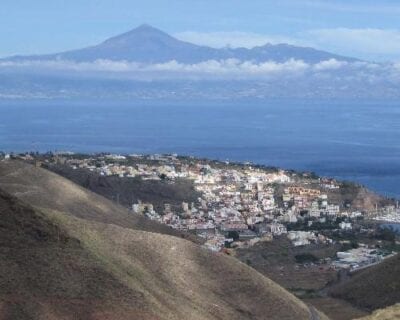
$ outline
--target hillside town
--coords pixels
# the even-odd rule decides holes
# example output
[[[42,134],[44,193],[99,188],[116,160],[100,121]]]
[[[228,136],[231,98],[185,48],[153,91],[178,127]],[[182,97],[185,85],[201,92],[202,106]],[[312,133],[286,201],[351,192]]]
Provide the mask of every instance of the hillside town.
[[[192,180],[196,190],[203,195],[196,203],[187,203],[183,202],[179,211],[173,211],[168,203],[164,204],[163,212],[157,212],[151,203],[132,203],[132,211],[136,214],[143,214],[151,219],[168,225],[173,228],[192,232],[207,239],[206,245],[211,249],[218,251],[223,247],[226,242],[267,238],[287,233],[286,223],[295,223],[302,218],[301,213],[308,211],[310,216],[316,219],[334,218],[342,214],[349,216],[349,212],[341,212],[339,205],[329,203],[327,196],[318,189],[296,186],[290,174],[282,170],[276,170],[269,172],[248,165],[241,169],[231,168],[215,168],[208,164],[194,163],[190,164],[184,163],[175,155],[161,156],[153,155],[148,157],[150,164],[139,163],[144,157],[135,156],[131,157],[140,161],[132,166],[120,164],[127,157],[118,155],[106,155],[101,166],[94,164],[92,159],[77,160],[72,158],[65,163],[75,168],[84,168],[97,172],[101,175],[117,175],[121,177],[140,177],[145,180],[168,180],[171,184],[176,179],[183,178]],[[321,182],[321,188],[339,188],[338,184],[334,180]],[[276,200],[276,187],[285,185],[281,203]],[[307,240],[297,240],[296,244],[308,241],[327,241],[321,237],[311,237]]]
[[[313,245],[330,245],[337,242],[322,232],[321,225],[346,233],[352,232],[355,223],[365,217],[387,222],[398,222],[399,213],[398,204],[381,207],[372,212],[352,208],[331,200],[330,195],[340,192],[341,182],[331,179],[317,177],[310,173],[302,173],[274,168],[268,168],[246,164],[212,161],[204,161],[189,157],[179,157],[175,154],[171,155],[120,155],[106,154],[87,156],[64,152],[43,157],[27,154],[17,156],[23,160],[32,162],[39,166],[53,164],[65,166],[73,170],[85,170],[103,177],[116,176],[122,179],[139,178],[144,181],[150,180],[168,184],[173,184],[180,179],[190,180],[199,196],[196,202],[183,202],[177,207],[165,202],[162,209],[156,209],[153,203],[139,201],[129,204],[132,214],[143,215],[150,219],[169,226],[178,230],[192,233],[204,239],[204,246],[213,251],[220,251],[226,248],[239,248],[248,247],[264,241],[272,241],[278,237],[286,237],[294,247]],[[361,244],[360,248],[354,248],[344,252],[337,252],[337,258],[330,262],[331,266],[337,269],[355,270],[378,263],[393,254]],[[1,158],[5,161],[16,156],[3,154]]]

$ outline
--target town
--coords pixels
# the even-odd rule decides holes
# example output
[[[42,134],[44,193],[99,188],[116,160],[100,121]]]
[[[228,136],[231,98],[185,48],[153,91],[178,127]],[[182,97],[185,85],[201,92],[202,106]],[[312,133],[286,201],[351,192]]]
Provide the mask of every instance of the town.
[[[251,246],[264,241],[272,241],[277,237],[286,236],[294,247],[316,244],[332,244],[336,241],[323,232],[324,227],[346,233],[352,232],[355,224],[366,218],[394,221],[400,214],[398,205],[387,205],[376,209],[354,208],[338,200],[342,183],[330,178],[320,178],[311,173],[302,173],[274,168],[268,168],[255,165],[203,160],[175,155],[124,155],[102,154],[87,156],[64,152],[43,156],[27,154],[18,157],[24,160],[46,165],[59,164],[75,170],[86,170],[101,176],[116,176],[124,179],[135,178],[146,180],[160,181],[167,184],[173,184],[179,179],[189,179],[200,196],[193,202],[183,202],[178,206],[173,206],[169,203],[164,203],[162,209],[156,209],[153,203],[138,201],[129,205],[133,214],[144,215],[150,219],[179,230],[192,233],[204,239],[204,246],[213,251],[220,251],[226,248],[239,248]],[[337,259],[332,262],[334,268],[346,268],[352,270],[382,261],[386,256],[391,256],[392,252],[382,252],[378,249],[361,244],[361,248],[352,248],[347,252],[337,252]],[[2,158],[6,160],[12,156],[3,154]]]

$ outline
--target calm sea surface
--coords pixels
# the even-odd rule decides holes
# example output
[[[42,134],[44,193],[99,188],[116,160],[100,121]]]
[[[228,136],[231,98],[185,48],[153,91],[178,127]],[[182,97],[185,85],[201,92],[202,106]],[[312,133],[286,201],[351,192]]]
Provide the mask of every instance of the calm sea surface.
[[[174,105],[145,105],[77,103],[26,103],[0,103],[0,150],[7,151],[50,151],[62,150],[88,152],[105,151],[119,153],[175,153],[226,160],[246,161],[288,168],[313,171],[323,175],[358,181],[375,190],[390,196],[400,197],[400,102],[343,102],[331,103],[312,101],[271,101],[260,104],[220,105],[207,104],[194,106]]]

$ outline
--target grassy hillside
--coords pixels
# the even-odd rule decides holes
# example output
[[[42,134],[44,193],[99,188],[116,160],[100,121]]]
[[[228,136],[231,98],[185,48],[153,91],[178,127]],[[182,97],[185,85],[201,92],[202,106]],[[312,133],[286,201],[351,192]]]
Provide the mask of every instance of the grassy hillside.
[[[0,191],[0,319],[141,319],[145,320],[204,319],[323,319],[301,302],[282,288],[246,265],[229,256],[213,253],[189,241],[167,235],[139,230],[126,212],[110,202],[88,192],[63,179],[44,170],[18,163],[0,163],[0,188],[7,192]],[[24,205],[31,200],[34,206]]]
[[[111,319],[108,315],[114,312],[121,315],[143,315],[151,319],[149,309],[145,302],[140,300],[141,293],[124,285],[110,273],[106,271],[98,260],[86,250],[78,239],[70,237],[64,230],[36,210],[23,204],[18,200],[1,191],[0,193],[0,319],[91,319]]]
[[[394,304],[400,301],[400,255],[397,255],[380,264],[361,271],[353,275],[350,280],[342,284],[331,289],[331,295],[338,298],[344,299],[354,305],[371,311],[379,308],[383,308]]]
[[[2,187],[31,205],[40,208],[48,208],[64,212],[77,217],[105,223],[110,223],[129,228],[166,234],[189,239],[195,242],[201,243],[201,240],[189,234],[177,231],[167,226],[152,221],[140,215],[133,214],[124,208],[105,198],[78,186],[74,183],[44,169],[34,167],[21,161],[10,161],[6,162],[0,162],[0,188]]]

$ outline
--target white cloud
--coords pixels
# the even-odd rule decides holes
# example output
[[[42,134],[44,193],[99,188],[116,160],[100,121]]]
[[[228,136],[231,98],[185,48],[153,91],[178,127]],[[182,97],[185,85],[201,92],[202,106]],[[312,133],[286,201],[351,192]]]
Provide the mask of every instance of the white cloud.
[[[400,81],[400,63],[390,64],[380,64],[364,62],[355,62],[351,63],[332,59],[313,64],[308,64],[301,60],[290,59],[282,63],[271,61],[260,63],[249,61],[242,61],[235,59],[211,60],[193,64],[186,64],[175,61],[155,64],[146,64],[123,61],[99,60],[92,62],[76,62],[59,60],[53,61],[6,61],[0,62],[0,72],[45,73],[61,75],[65,74],[88,75],[96,77],[110,76],[114,77],[149,80],[154,79],[189,79],[212,80],[218,79],[229,80],[248,80],[255,79],[260,80],[305,78],[333,78],[339,81],[349,79],[360,81],[364,80],[377,82],[382,81]]]
[[[126,72],[133,71],[138,69],[140,65],[136,63],[129,63],[125,61],[101,60],[97,60],[93,62],[77,62],[65,60],[24,60],[20,61],[0,61],[0,68],[10,68],[23,69],[27,70],[29,69],[37,71],[38,70],[59,70],[83,72],[93,71],[100,72],[104,71],[107,72]]]
[[[308,69],[310,66],[303,61],[291,59],[283,63],[277,63],[272,61],[268,61],[263,63],[254,63],[250,61],[242,61],[235,59],[228,59],[219,61],[215,60],[211,60],[194,64],[183,64],[173,61],[161,64],[149,65],[142,66],[142,70],[149,71],[167,71],[187,73],[208,74],[242,75],[265,75],[288,74],[300,73]]]
[[[329,59],[329,60],[318,62],[320,63],[317,63],[313,66],[314,70],[318,71],[331,70],[336,70],[348,65],[348,63],[344,61],[340,61],[335,59]]]
[[[147,64],[123,61],[99,60],[92,62],[76,62],[59,60],[51,61],[10,61],[0,62],[0,69],[8,69],[19,70],[31,72],[57,72],[94,73],[114,73],[139,77],[146,74],[150,74],[157,78],[159,76],[164,77],[169,76],[174,77],[197,76],[211,78],[215,77],[234,78],[262,77],[279,76],[293,76],[301,74],[312,67],[301,60],[297,60],[291,59],[285,62],[281,63],[270,61],[260,63],[256,63],[249,61],[242,61],[235,59],[228,59],[226,60],[211,60],[193,64],[188,64],[180,63],[174,60],[165,63]]]

